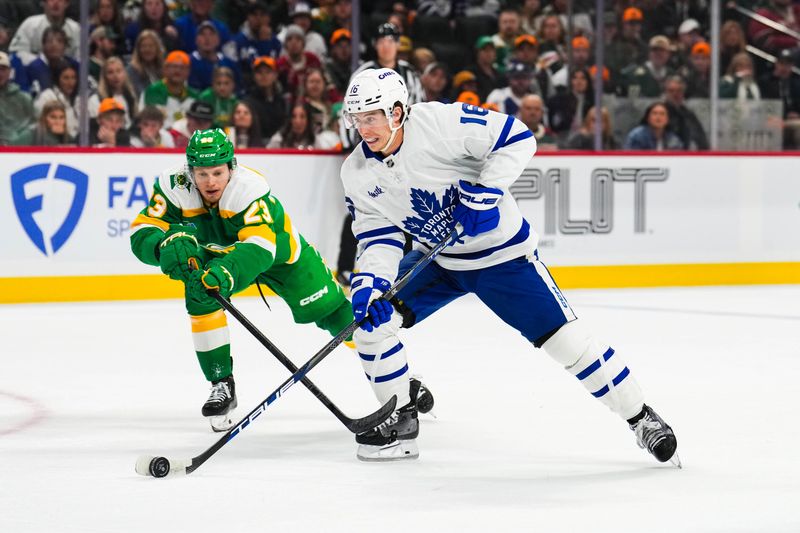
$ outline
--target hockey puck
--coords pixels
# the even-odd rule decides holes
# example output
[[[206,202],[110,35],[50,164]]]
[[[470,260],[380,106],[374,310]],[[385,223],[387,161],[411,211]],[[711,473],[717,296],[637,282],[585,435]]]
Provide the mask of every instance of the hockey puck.
[[[426,391],[417,398],[416,404],[418,411],[422,413],[426,413],[430,412],[433,408],[434,404],[434,399],[432,394]]]
[[[150,462],[148,469],[149,473],[154,477],[159,478],[165,477],[169,474],[170,470],[170,463],[168,459],[164,457],[154,457]]]

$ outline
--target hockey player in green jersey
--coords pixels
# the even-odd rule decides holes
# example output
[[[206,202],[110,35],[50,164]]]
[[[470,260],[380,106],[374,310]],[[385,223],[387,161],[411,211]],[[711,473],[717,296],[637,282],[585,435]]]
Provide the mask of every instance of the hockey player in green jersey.
[[[230,412],[237,406],[229,336],[226,315],[217,302],[207,294],[207,289],[216,289],[224,298],[245,289],[257,280],[267,285],[290,306],[296,324],[313,323],[335,336],[353,321],[353,313],[345,295],[315,248],[305,241],[276,197],[271,194],[267,180],[256,171],[237,165],[232,144],[221,129],[196,131],[188,143],[186,164],[163,173],[156,182],[148,206],[137,216],[132,225],[131,243],[134,254],[144,263],[157,266],[172,279],[184,281],[185,289],[185,305],[190,317],[194,347],[204,375],[212,384],[211,393],[202,410],[215,431],[226,431],[231,424]]]

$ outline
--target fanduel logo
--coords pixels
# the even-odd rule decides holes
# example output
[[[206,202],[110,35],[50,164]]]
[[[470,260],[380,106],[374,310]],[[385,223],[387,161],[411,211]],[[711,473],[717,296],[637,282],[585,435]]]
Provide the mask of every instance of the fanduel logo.
[[[11,175],[12,197],[16,212],[25,232],[36,247],[46,256],[56,254],[69,238],[77,225],[85,205],[88,189],[88,175],[72,167],[61,164],[55,165],[55,170],[51,172],[51,163],[43,163],[24,168]],[[48,178],[67,182],[73,185],[74,189],[71,204],[64,219],[56,231],[47,240],[44,233],[35,220],[34,214],[42,210],[44,197],[40,194],[30,197],[26,195],[26,184],[40,180],[47,180]]]

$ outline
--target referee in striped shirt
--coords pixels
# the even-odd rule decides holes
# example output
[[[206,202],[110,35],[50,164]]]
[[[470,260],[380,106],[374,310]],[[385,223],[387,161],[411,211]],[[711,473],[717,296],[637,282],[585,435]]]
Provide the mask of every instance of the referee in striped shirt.
[[[352,73],[351,78],[366,69],[391,68],[400,74],[405,80],[409,95],[408,103],[409,105],[423,101],[424,94],[419,76],[412,65],[405,61],[397,58],[399,49],[400,33],[398,27],[388,22],[380,25],[373,43],[377,54],[377,59],[365,62],[357,70]],[[340,136],[344,151],[352,150],[360,140],[356,129],[347,129],[344,125],[344,120],[340,123]]]

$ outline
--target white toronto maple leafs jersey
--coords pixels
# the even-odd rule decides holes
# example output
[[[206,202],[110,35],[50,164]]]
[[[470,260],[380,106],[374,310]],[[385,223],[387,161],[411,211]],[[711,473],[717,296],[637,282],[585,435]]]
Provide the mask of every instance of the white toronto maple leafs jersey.
[[[443,267],[452,270],[473,270],[491,266],[534,252],[539,238],[523,217],[509,190],[536,151],[536,141],[526,126],[514,117],[462,103],[446,104],[432,102],[413,105],[404,127],[403,143],[395,153],[385,157],[372,152],[362,141],[344,162],[341,171],[348,209],[353,217],[353,232],[359,243],[356,269],[392,280],[396,278],[399,262],[403,255],[404,231],[412,235],[420,248],[424,249],[438,242],[452,223],[452,212],[458,200],[457,186],[460,179],[498,189],[505,192],[499,203],[500,223],[495,229],[447,247],[435,260]]]

